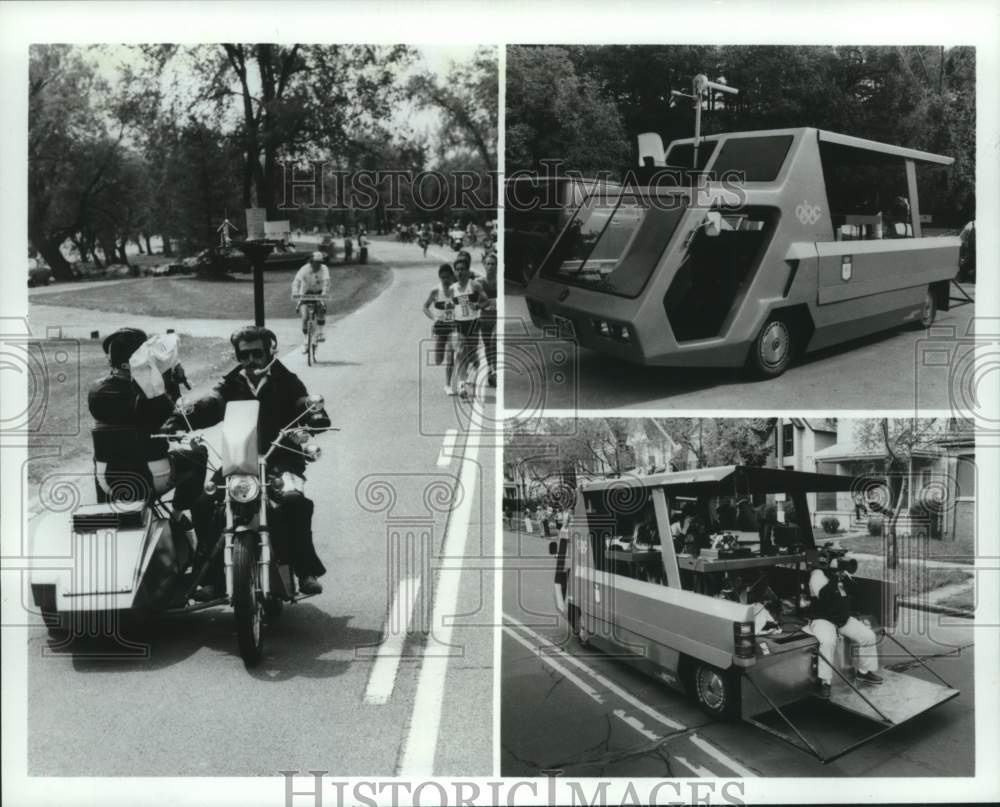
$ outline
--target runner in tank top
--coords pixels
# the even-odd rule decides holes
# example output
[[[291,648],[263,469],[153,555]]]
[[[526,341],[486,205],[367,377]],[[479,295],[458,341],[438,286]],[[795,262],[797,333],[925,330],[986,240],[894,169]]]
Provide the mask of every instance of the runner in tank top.
[[[477,326],[481,309],[488,301],[480,282],[472,278],[469,262],[465,260],[455,262],[457,281],[450,287],[455,306],[455,323],[458,346],[456,361],[457,376],[461,385],[461,394],[463,398],[471,397],[474,390],[475,374],[478,368],[478,330]]]
[[[451,289],[456,279],[454,272],[450,264],[445,263],[440,265],[438,272],[439,285],[432,289],[423,307],[424,314],[433,321],[432,329],[433,353],[435,364],[439,366],[445,361],[445,370],[446,382],[444,390],[447,395],[455,395],[452,381],[455,364],[455,329],[454,305]]]

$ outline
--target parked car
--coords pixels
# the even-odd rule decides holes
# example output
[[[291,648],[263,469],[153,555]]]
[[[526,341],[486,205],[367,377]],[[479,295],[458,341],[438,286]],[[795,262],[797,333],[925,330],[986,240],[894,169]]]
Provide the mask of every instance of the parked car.
[[[54,280],[51,268],[41,258],[28,258],[28,287],[49,285]]]

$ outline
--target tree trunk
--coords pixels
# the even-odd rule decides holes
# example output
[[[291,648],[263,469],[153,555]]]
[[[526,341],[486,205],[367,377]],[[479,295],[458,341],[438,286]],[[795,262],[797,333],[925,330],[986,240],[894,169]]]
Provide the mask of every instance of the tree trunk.
[[[33,238],[32,242],[36,244],[39,253],[50,267],[56,280],[62,282],[74,280],[72,265],[68,262],[59,249],[59,243],[54,240],[38,239]]]
[[[151,245],[150,234],[143,234],[143,239],[145,240],[146,252],[148,255],[152,255],[153,251]]]
[[[887,569],[896,569],[898,565],[898,539],[897,526],[908,494],[909,482],[908,476],[904,476],[897,498],[888,522],[884,524],[884,541],[885,564]]]
[[[165,257],[173,257],[173,253],[170,236],[165,233],[161,233],[162,249],[162,255]]]

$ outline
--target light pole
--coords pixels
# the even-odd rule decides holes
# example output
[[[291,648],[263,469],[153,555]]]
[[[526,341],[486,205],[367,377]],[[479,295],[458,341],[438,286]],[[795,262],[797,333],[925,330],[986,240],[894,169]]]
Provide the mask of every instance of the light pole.
[[[701,114],[703,99],[708,90],[716,90],[731,94],[738,94],[738,89],[723,83],[710,81],[705,74],[698,74],[693,77],[692,84],[692,94],[685,93],[675,90],[671,92],[671,96],[689,98],[693,100],[695,115],[695,128],[693,148],[693,169],[698,170],[698,158],[701,136],[700,132],[701,124]]]

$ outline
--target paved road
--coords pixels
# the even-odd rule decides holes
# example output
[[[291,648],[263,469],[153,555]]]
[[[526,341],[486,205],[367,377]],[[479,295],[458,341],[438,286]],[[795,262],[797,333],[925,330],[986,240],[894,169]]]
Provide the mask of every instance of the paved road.
[[[972,349],[969,332],[974,306],[964,305],[940,314],[931,330],[897,329],[803,357],[777,380],[749,380],[741,371],[697,368],[649,368],[624,364],[595,352],[578,348],[564,338],[547,337],[531,323],[522,292],[515,288],[505,295],[505,410],[517,412],[538,409],[721,409],[879,409],[950,408],[951,377],[961,379],[959,397],[974,407]]]
[[[38,622],[29,633],[29,773],[48,776],[240,776],[275,775],[278,770],[327,770],[333,775],[455,774],[486,775],[492,771],[493,575],[494,453],[478,431],[491,427],[492,389],[475,416],[442,393],[441,370],[427,367],[421,342],[430,329],[419,308],[436,279],[436,258],[421,259],[418,248],[375,243],[371,250],[394,269],[392,283],[377,299],[330,327],[316,367],[308,368],[299,352],[284,358],[313,391],[324,395],[332,418],[343,430],[319,438],[325,453],[309,471],[308,491],[316,503],[314,522],[318,551],[328,567],[323,594],[290,607],[267,632],[266,658],[256,671],[246,671],[237,653],[231,611],[216,609],[153,627],[148,635],[148,658],[124,658],[113,643],[55,648]],[[65,528],[66,514],[47,514],[31,521],[31,529]]]
[[[897,633],[918,656],[944,652],[942,646],[963,649],[955,656],[927,660],[934,670],[962,692],[958,698],[826,766],[749,724],[716,722],[705,715],[691,700],[599,651],[585,650],[568,637],[565,623],[558,618],[553,603],[552,564],[545,539],[505,532],[503,595],[504,621],[501,670],[501,771],[505,776],[531,776],[547,770],[560,770],[568,777],[717,777],[972,776],[974,763],[974,632],[969,621],[904,610],[902,619],[912,620]],[[921,632],[928,619],[935,620],[932,633],[937,645]],[[923,670],[908,671],[925,678]],[[830,725],[839,725],[834,713]]]

